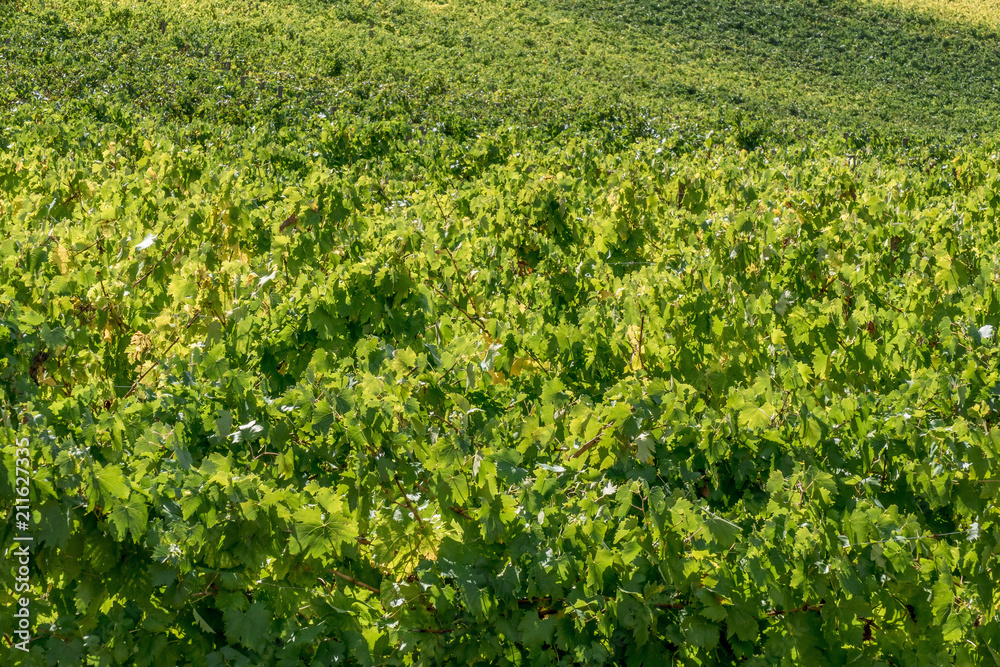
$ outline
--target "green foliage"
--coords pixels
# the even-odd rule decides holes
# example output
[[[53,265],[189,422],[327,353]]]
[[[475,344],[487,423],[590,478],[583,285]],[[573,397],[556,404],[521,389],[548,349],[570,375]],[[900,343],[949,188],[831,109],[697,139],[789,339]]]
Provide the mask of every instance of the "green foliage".
[[[566,85],[578,101],[560,107],[546,67],[511,73],[504,94],[476,86],[509,70],[517,51],[470,26],[497,28],[502,11],[482,4],[374,3],[276,8],[206,2],[193,9],[27,3],[23,13],[0,10],[13,57],[0,148],[0,391],[3,403],[0,496],[13,505],[16,439],[28,438],[32,459],[34,645],[24,664],[729,664],[941,664],[986,661],[999,643],[992,555],[1000,546],[997,330],[1000,326],[997,209],[1000,144],[988,137],[943,146],[926,106],[879,130],[883,137],[918,127],[912,145],[866,133],[797,136],[764,104],[709,120],[686,115],[683,130],[656,119],[656,101],[626,77],[621,99],[602,101],[598,76]],[[630,6],[560,24],[589,5],[516,3],[503,7],[542,51],[568,34],[637,25],[633,48],[665,25],[679,44],[710,38],[706,21],[726,17],[725,35],[757,34],[763,15],[795,34],[834,14],[836,38],[887,15],[914,30],[915,15],[846,11],[853,3],[746,5],[743,17],[717,3]],[[222,68],[199,80],[190,61],[207,42],[271,86],[252,94]],[[785,54],[771,57],[756,37],[746,46],[755,59],[798,72],[791,36]],[[0,571],[0,620],[12,628],[14,572]],[[622,62],[586,40],[587,55],[621,75]],[[176,52],[145,70],[121,64],[154,59],[172,39]],[[925,94],[916,88],[887,97],[885,110]],[[316,54],[334,42],[342,49],[314,59],[293,57],[298,45]],[[108,81],[104,99],[77,100],[98,81]],[[309,92],[333,82],[341,86],[315,106]],[[240,31],[224,12],[250,12]],[[699,19],[678,26],[679,11]]]

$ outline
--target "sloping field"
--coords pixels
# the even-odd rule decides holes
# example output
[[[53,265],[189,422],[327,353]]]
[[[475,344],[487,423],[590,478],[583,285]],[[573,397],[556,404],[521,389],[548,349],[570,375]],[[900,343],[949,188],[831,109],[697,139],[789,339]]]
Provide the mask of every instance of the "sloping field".
[[[16,2],[0,5],[0,462],[8,567],[0,570],[4,665],[455,665],[972,664],[1000,662],[994,551],[1000,548],[1000,370],[996,367],[1000,321],[1000,104],[995,82],[1000,46],[989,4],[814,2],[345,2]]]

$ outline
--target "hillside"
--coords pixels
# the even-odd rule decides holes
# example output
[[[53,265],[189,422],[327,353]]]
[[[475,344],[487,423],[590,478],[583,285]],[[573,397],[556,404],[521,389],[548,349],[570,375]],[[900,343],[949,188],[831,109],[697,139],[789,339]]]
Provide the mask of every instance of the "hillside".
[[[9,631],[3,664],[438,665],[975,664],[1000,660],[993,553],[1000,547],[998,398],[1000,110],[993,74],[1000,63],[995,3],[895,1],[658,2],[167,2],[21,0],[0,5],[0,380],[7,558],[0,617],[13,630],[27,608],[30,639]],[[12,566],[26,540],[31,547],[27,574]]]
[[[217,124],[297,123],[300,117],[339,108],[366,117],[435,125],[461,137],[512,123],[541,127],[551,133],[572,129],[624,133],[623,141],[678,127],[711,129],[736,114],[763,129],[957,137],[995,130],[998,106],[992,73],[1000,63],[1000,46],[990,3],[803,1],[753,1],[734,10],[728,2],[601,3],[597,2],[389,2],[357,3],[293,2],[286,5],[222,1],[179,3],[157,0],[140,4],[106,2],[19,2],[6,5],[3,96],[15,105],[45,103],[100,114],[114,112],[180,122],[198,119]],[[279,105],[275,93],[278,85],[285,87]]]

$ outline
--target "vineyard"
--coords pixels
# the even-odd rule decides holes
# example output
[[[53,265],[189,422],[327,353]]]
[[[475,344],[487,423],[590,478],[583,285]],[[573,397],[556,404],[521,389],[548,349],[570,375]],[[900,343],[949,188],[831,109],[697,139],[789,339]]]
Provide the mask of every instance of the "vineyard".
[[[0,6],[0,488],[3,503],[0,629],[4,665],[891,665],[1000,664],[1000,510],[1000,103],[994,82],[1000,59],[995,3],[843,0],[600,2],[593,0],[404,0],[324,2],[5,0]]]

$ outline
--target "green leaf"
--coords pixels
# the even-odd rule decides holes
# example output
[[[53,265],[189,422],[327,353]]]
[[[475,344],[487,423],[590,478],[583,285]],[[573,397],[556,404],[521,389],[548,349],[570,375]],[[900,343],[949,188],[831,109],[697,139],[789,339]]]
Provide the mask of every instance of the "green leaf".
[[[245,613],[235,608],[227,610],[224,616],[226,638],[232,641],[237,642],[250,649],[256,651],[261,649],[269,642],[272,635],[271,626],[272,615],[267,606],[260,602],[253,602]]]
[[[228,458],[219,453],[212,453],[202,461],[199,473],[204,477],[208,483],[215,482],[225,487],[229,485],[231,476],[231,463]]]
[[[97,480],[98,484],[106,503],[110,504],[113,499],[124,499],[128,497],[130,492],[128,484],[121,469],[114,466],[106,466],[101,468],[97,474]]]
[[[321,434],[325,434],[335,422],[335,412],[326,399],[322,399],[316,403],[313,412],[313,419],[311,425],[312,430],[316,433]]]
[[[551,618],[540,619],[536,610],[530,610],[522,616],[517,628],[520,637],[525,646],[534,647],[536,650],[541,648],[543,644],[550,643],[553,631],[555,628],[555,619]]]
[[[709,516],[705,518],[705,524],[711,534],[717,543],[723,548],[727,548],[733,545],[742,535],[740,527],[733,523],[720,517],[714,516]]]
[[[770,473],[766,486],[767,493],[773,494],[777,493],[784,488],[784,478],[780,470],[775,470]]]
[[[931,606],[932,613],[934,614],[935,623],[939,624],[943,623],[950,613],[955,600],[955,594],[951,585],[946,581],[945,577],[940,577],[932,587]]]
[[[292,515],[294,521],[293,538],[289,543],[289,551],[293,554],[302,554],[310,557],[323,558],[339,553],[339,546],[354,539],[357,535],[356,525],[343,511],[342,501],[338,499],[334,500],[321,494],[321,500],[326,507],[302,507]]]
[[[110,518],[116,529],[119,539],[123,539],[126,534],[131,534],[132,538],[138,542],[142,537],[148,523],[148,514],[146,505],[138,494],[133,494],[130,500],[125,504],[116,506],[110,514]]]
[[[50,349],[55,349],[64,346],[67,342],[66,333],[64,329],[60,327],[50,328],[44,324],[41,328],[40,335],[42,339]]]
[[[337,320],[323,309],[318,309],[309,314],[309,322],[312,329],[315,330],[318,336],[322,340],[332,340],[336,338],[338,334]]]
[[[695,646],[707,649],[713,648],[719,643],[720,629],[718,625],[699,616],[690,616],[684,628],[684,635],[686,640]]]
[[[261,436],[264,431],[264,427],[257,423],[255,419],[249,422],[238,426],[237,430],[229,434],[234,444],[245,442],[252,442]]]
[[[739,606],[729,608],[727,619],[727,624],[728,632],[730,637],[734,635],[742,641],[752,642],[756,640],[759,634],[759,625],[757,619],[750,613]]]
[[[807,446],[814,447],[818,444],[822,436],[822,430],[818,422],[813,418],[808,418],[805,422],[805,430],[804,441]]]
[[[44,315],[33,310],[23,310],[18,317],[18,321],[23,325],[30,327],[37,327],[43,324],[46,320]]]
[[[199,627],[205,632],[214,635],[215,631],[199,613],[196,609],[192,609],[193,614],[196,621]]]
[[[722,605],[716,594],[704,589],[697,591],[697,597],[702,603],[701,614],[710,620],[718,622],[726,620],[728,616],[727,608]]]
[[[648,432],[643,432],[634,440],[637,447],[637,457],[640,462],[648,464],[651,463],[656,451],[656,443]]]

